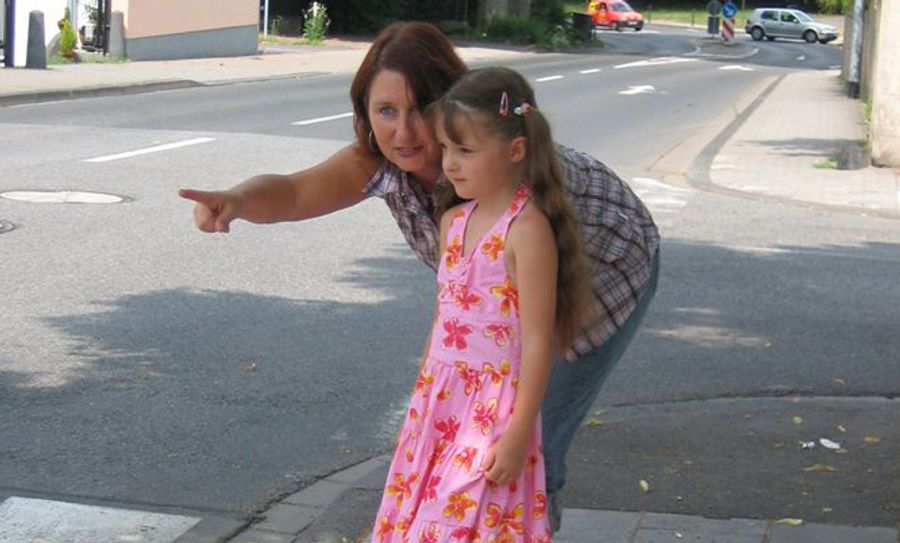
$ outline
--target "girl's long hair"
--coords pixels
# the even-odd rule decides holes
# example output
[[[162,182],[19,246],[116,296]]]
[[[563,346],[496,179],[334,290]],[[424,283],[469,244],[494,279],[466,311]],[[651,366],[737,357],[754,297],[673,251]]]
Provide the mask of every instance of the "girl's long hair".
[[[516,137],[524,136],[526,141],[526,155],[523,162],[523,183],[532,190],[534,203],[548,218],[556,239],[558,254],[556,329],[558,344],[561,350],[568,347],[593,315],[594,299],[579,230],[564,182],[564,178],[549,124],[537,107],[532,88],[520,74],[507,68],[493,67],[474,70],[463,76],[429,111],[431,118],[442,124],[446,134],[453,142],[461,142],[461,127],[473,125],[489,134],[511,141]],[[440,183],[434,193],[437,217],[454,205],[462,201],[455,193],[450,183]],[[508,96],[508,111],[505,116],[500,113],[502,95]]]

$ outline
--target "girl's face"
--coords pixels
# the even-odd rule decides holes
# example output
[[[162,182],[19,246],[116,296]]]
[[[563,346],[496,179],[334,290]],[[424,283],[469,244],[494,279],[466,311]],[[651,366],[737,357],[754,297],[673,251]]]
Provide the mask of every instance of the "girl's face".
[[[435,121],[435,134],[442,153],[442,166],[445,174],[453,186],[457,195],[464,199],[476,199],[483,200],[497,194],[505,198],[509,196],[508,192],[514,189],[520,179],[521,174],[519,166],[525,155],[525,138],[520,136],[508,141],[501,137],[478,127],[476,119],[468,119],[460,123],[458,134],[461,140],[454,142],[446,133],[442,116],[437,115]]]
[[[432,135],[428,124],[422,113],[416,106],[416,100],[404,75],[392,70],[381,70],[373,79],[369,89],[367,106],[370,123],[378,146],[385,158],[401,169],[408,172],[418,179],[430,182],[436,180],[440,173],[440,151]]]

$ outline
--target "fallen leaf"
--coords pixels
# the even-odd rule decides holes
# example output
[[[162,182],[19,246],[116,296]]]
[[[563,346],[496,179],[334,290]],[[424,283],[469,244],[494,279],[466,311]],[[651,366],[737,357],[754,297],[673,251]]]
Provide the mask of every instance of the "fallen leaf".
[[[826,438],[821,438],[819,441],[820,444],[825,447],[832,450],[837,450],[841,449],[841,445],[838,443]]]
[[[821,464],[817,464],[803,468],[803,471],[808,472],[834,472],[839,471],[834,467],[829,465]]]
[[[592,414],[595,416],[599,416],[605,413],[606,411],[606,409],[601,409],[596,411]]]
[[[834,382],[838,384],[845,385],[846,383],[844,380],[839,378],[836,378],[835,377]]]
[[[676,501],[680,501],[679,502],[683,501],[684,498],[681,496],[676,496]]]
[[[798,426],[803,424],[803,418],[799,416],[794,416],[792,420],[795,425],[799,425]]]
[[[842,425],[838,425],[837,428],[841,433],[845,433],[847,432],[846,428]]]
[[[246,365],[245,365],[243,369],[248,372],[254,372],[258,369],[256,363],[251,363]]]
[[[782,524],[794,526],[800,526],[805,522],[801,519],[795,518],[783,518],[776,521],[777,524]]]
[[[649,483],[645,480],[642,479],[639,481],[639,485],[642,491],[646,493],[650,491],[650,487]]]
[[[675,534],[676,538],[681,539],[684,537],[682,533],[678,531],[676,531]]]
[[[603,421],[599,419],[595,418],[590,418],[586,423],[587,428],[588,427],[594,427],[599,426],[603,424]]]
[[[823,507],[822,510],[822,512],[827,513],[831,513],[833,512],[833,508],[829,507]]]
[[[866,433],[864,437],[864,441],[867,443],[873,444],[878,443],[880,442],[880,438],[874,434]]]
[[[810,441],[806,442],[802,441],[797,442],[800,444],[801,448],[806,449],[813,449],[816,445],[814,441]]]

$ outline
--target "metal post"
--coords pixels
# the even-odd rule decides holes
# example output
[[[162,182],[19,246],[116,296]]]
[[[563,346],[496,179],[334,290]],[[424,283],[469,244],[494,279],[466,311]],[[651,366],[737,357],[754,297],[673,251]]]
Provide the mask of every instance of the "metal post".
[[[268,31],[269,9],[269,0],[264,0],[264,15],[263,34],[265,40],[268,36]]]
[[[4,9],[6,9],[4,44],[4,65],[7,67],[14,67],[15,19],[15,0],[4,0]]]
[[[862,51],[863,17],[863,4],[864,0],[855,0],[852,14],[853,18],[852,25],[853,26],[848,79],[848,95],[852,98],[858,98],[860,90],[861,56]]]

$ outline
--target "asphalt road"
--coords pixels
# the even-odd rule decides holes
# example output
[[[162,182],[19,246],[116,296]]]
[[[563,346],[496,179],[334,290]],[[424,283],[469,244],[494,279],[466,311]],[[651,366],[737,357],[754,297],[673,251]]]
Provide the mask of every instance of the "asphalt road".
[[[300,126],[292,123],[348,113],[348,76],[324,76],[71,101],[0,109],[3,190],[36,189],[90,190],[125,196],[127,202],[113,205],[37,204],[0,200],[0,216],[17,227],[0,238],[0,297],[3,301],[0,356],[0,493],[174,506],[236,514],[254,511],[274,498],[327,474],[389,449],[413,379],[433,300],[433,275],[412,257],[383,204],[376,202],[300,225],[236,225],[230,235],[202,235],[193,229],[189,204],[175,197],[179,187],[224,188],[262,171],[293,171],[323,159],[353,137],[348,117]],[[603,391],[602,405],[634,408],[732,398],[806,397],[893,398],[900,386],[896,363],[900,340],[893,332],[900,313],[900,288],[893,279],[900,259],[900,234],[892,221],[766,204],[635,179],[634,186],[652,208],[664,235],[661,289],[640,336]],[[510,63],[530,79],[560,141],[600,157],[627,179],[642,177],[659,156],[730,107],[744,93],[790,70],[826,69],[839,63],[840,53],[835,47],[783,42],[753,44],[759,52],[742,59],[698,56],[696,33],[664,29],[658,33],[603,33],[606,48],[573,54],[547,54],[534,61]],[[95,162],[88,160],[197,137],[210,140],[160,153]],[[763,503],[732,497],[726,515],[755,516]]]

